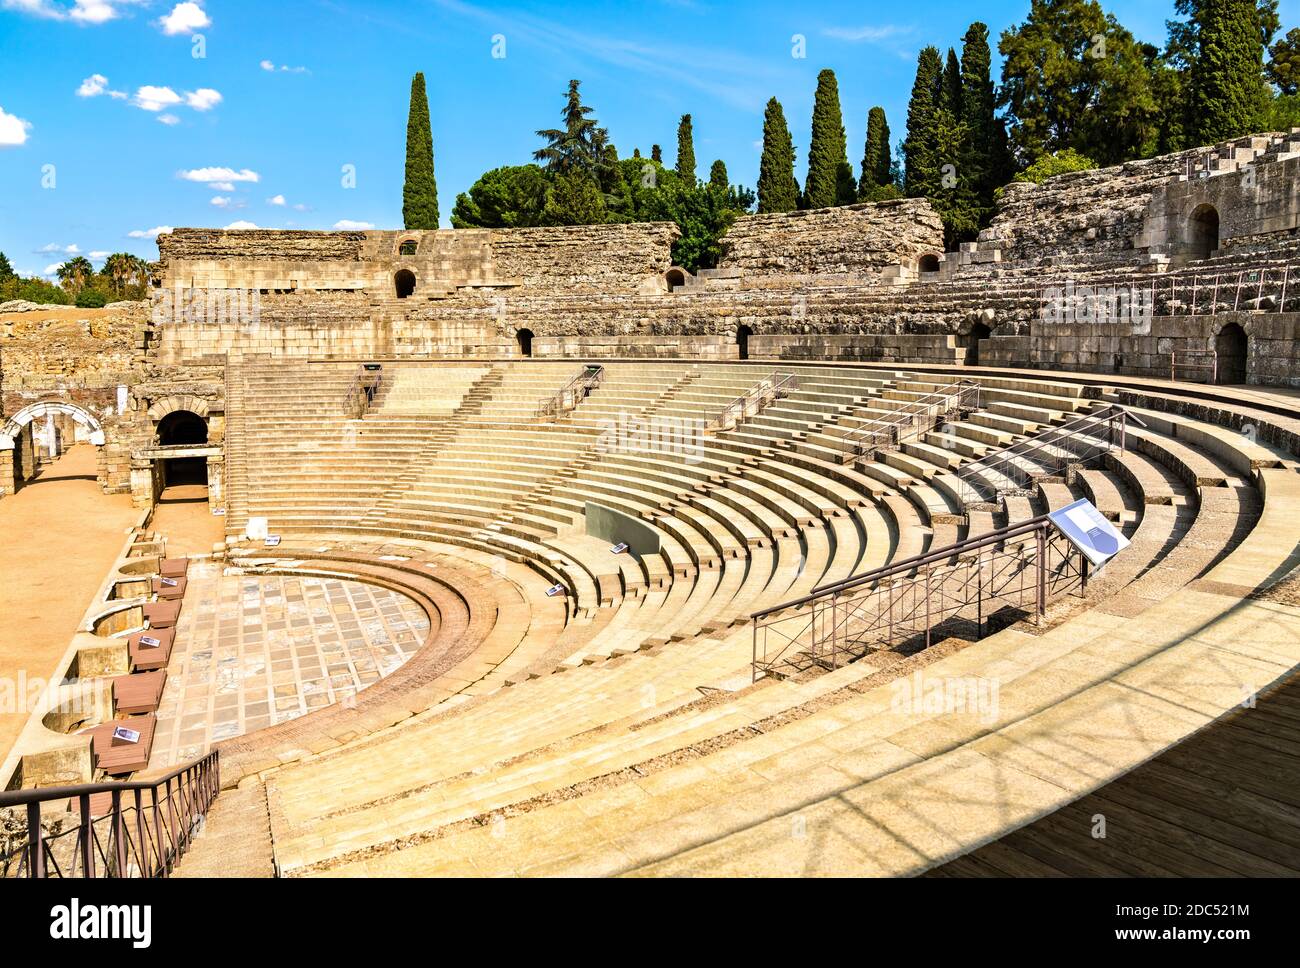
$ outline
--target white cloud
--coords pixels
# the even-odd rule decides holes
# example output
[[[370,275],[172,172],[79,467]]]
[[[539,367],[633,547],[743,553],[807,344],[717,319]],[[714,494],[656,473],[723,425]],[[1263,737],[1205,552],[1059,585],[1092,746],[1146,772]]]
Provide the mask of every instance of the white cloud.
[[[286,206],[286,201],[284,194],[278,194],[266,200],[267,204],[275,206]]]
[[[192,92],[186,92],[185,97],[188,106],[197,111],[207,111],[214,107],[222,101],[222,95],[214,89],[208,88],[201,88]]]
[[[76,0],[76,4],[69,14],[71,20],[85,24],[100,24],[116,18],[119,14],[112,4],[106,0]]]
[[[0,106],[0,148],[21,146],[27,141],[28,133],[32,126],[30,122],[11,114],[6,113]]]
[[[333,229],[338,230],[369,230],[374,228],[373,224],[368,222],[343,219],[337,222],[333,225]]]
[[[264,59],[265,60],[260,61],[260,66],[262,70],[270,72],[275,70],[275,66],[272,61]]]
[[[215,191],[220,191],[231,192],[235,190],[233,183],[219,181],[209,183],[208,187]]]
[[[196,169],[179,171],[176,176],[183,180],[207,184],[215,188],[217,183],[226,184],[236,182],[248,182],[255,183],[260,180],[259,173],[245,168],[237,171],[228,167],[213,166]]]
[[[224,230],[249,230],[260,228],[255,223],[244,220],[238,220],[223,227]]]
[[[823,34],[830,37],[850,42],[877,42],[912,32],[912,27],[887,24],[876,26],[871,25],[860,27],[831,27],[823,30]]]
[[[104,94],[109,80],[103,75],[99,74],[94,74],[83,80],[76,92],[77,96],[82,97],[92,97]]]
[[[77,254],[80,250],[76,244],[62,245],[55,243],[50,243],[36,250],[38,254],[43,253],[56,253]]]
[[[157,21],[165,34],[171,36],[190,33],[202,28],[210,26],[212,21],[200,5],[194,2],[185,2],[176,4],[170,13]]]
[[[54,263],[46,266],[41,275],[48,276],[55,276],[63,264],[62,262],[59,263]]]
[[[171,87],[147,85],[138,88],[132,102],[135,106],[147,111],[156,112],[181,102],[181,98]]]
[[[308,69],[304,66],[299,66],[279,65],[278,72],[297,73],[309,73]],[[263,59],[258,63],[262,70],[269,72],[274,72],[278,70],[274,62],[268,59]]]
[[[164,225],[145,230],[133,230],[127,233],[130,238],[155,238],[161,234],[167,234],[173,231],[173,227]]]
[[[179,123],[181,119],[177,116],[169,113],[165,113],[158,116],[157,120],[161,123],[171,126]]]
[[[111,253],[106,250],[94,250],[89,253],[89,257],[94,260],[99,260],[106,259]]]
[[[219,195],[211,198],[209,203],[215,207],[224,208],[231,204],[232,199],[228,197]]]
[[[6,9],[10,9],[36,16],[52,19],[62,19],[63,14],[47,0],[4,0],[0,5]]]

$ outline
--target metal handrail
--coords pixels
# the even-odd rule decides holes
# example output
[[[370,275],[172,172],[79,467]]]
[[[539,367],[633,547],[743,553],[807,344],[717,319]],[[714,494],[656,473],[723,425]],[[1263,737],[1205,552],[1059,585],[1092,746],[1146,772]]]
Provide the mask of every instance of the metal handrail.
[[[1050,429],[1039,435],[1027,438],[964,465],[955,474],[960,490],[959,497],[965,505],[984,501],[983,490],[977,480],[990,471],[1016,484],[1017,488],[1050,472],[1044,466],[1062,468],[1068,464],[1084,464],[1117,446],[1122,453],[1125,447],[1127,422],[1131,420],[1141,426],[1146,426],[1139,418],[1117,405],[1108,406]],[[1084,456],[1065,444],[1086,440],[1095,452]],[[1103,441],[1088,432],[1105,425],[1107,438]],[[1031,459],[1037,466],[1032,470],[1027,468],[1018,459]],[[995,499],[1003,490],[993,486]]]
[[[1031,600],[1036,620],[1042,621],[1050,594],[1079,580],[1086,594],[1089,563],[1068,544],[1058,547],[1055,525],[1046,514],[1030,520],[913,557],[819,589],[809,596],[754,613],[752,669],[755,682],[761,673],[773,671],[794,648],[814,662],[838,665],[841,655],[851,655],[850,639],[878,632],[895,639],[924,634],[927,647],[936,628],[970,608],[978,628],[983,630],[986,603],[1018,604]],[[1049,566],[1049,550],[1056,551],[1061,567]],[[776,636],[777,647],[769,651],[769,636]],[[793,633],[782,630],[785,623],[795,623]],[[983,553],[990,548],[995,558],[989,561]],[[1033,565],[1032,581],[1024,569]],[[1025,549],[1030,538],[1034,546],[1030,552]],[[875,612],[867,612],[873,603],[879,606]],[[999,556],[1010,561],[999,565]]]
[[[155,779],[121,782],[95,783],[0,792],[0,808],[26,806],[28,844],[0,858],[0,876],[7,872],[10,858],[21,851],[17,875],[35,878],[74,876],[76,866],[82,877],[166,877],[189,847],[196,832],[220,791],[219,751],[214,750]],[[77,827],[47,836],[41,822],[41,807],[44,803],[77,800],[80,819]],[[73,833],[77,835],[67,871],[59,866],[52,844]],[[91,815],[91,797],[111,793],[112,804],[109,812],[97,818]],[[108,831],[101,840],[96,821],[107,821]],[[123,806],[124,794],[133,794],[132,802]],[[102,873],[96,861],[97,855],[103,862]]]
[[[354,374],[344,405],[344,414],[354,419],[363,417],[376,397],[382,385],[382,366],[378,364],[359,364]]]
[[[980,385],[972,381],[960,380],[932,392],[892,412],[890,416],[874,420],[839,438],[844,455],[843,462],[848,463],[885,447],[894,446],[922,431],[928,418],[958,410],[975,410],[980,408]]]
[[[599,364],[587,364],[558,391],[539,403],[534,414],[539,418],[548,419],[557,418],[560,414],[575,409],[590,392],[602,383],[606,375],[604,366]]]
[[[768,379],[760,381],[744,393],[724,406],[709,413],[705,420],[706,430],[713,431],[732,429],[748,416],[753,416],[771,403],[799,387],[798,376],[793,373],[783,374],[775,370]]]

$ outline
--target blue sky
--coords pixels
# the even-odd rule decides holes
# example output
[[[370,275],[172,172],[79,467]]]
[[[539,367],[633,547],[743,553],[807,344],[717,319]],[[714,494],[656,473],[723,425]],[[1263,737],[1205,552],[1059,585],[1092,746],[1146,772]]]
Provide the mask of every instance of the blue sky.
[[[715,0],[495,3],[484,0],[297,0],[275,3],[228,0],[0,0],[0,248],[20,272],[41,274],[69,256],[125,250],[156,259],[152,232],[161,226],[223,226],[246,223],[270,228],[400,227],[404,135],[411,74],[423,69],[428,83],[440,204],[445,226],[456,196],[488,167],[527,162],[538,143],[534,130],[557,125],[568,79],[581,78],[585,98],[623,156],[658,141],[671,164],[679,115],[692,113],[701,176],[715,157],[724,159],[734,182],[756,182],[764,103],[773,94],[781,100],[796,142],[802,179],[816,74],[828,66],[838,75],[852,163],[860,159],[869,107],[884,105],[896,142],[902,135],[917,51],[924,45],[957,46],[970,20],[982,19],[996,35],[1025,16],[1029,0],[930,0],[920,3],[726,3]],[[1112,0],[1104,5],[1142,39],[1162,43],[1174,0]],[[1282,0],[1283,30],[1300,22],[1300,0]],[[805,58],[791,56],[795,34],[805,37]],[[343,167],[355,166],[355,188],[344,187]]]

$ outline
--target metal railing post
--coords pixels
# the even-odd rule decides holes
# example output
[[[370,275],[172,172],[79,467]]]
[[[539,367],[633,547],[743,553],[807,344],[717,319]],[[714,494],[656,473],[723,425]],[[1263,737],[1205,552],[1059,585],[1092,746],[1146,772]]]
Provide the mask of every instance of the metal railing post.
[[[42,878],[46,876],[43,832],[41,824],[41,807],[39,802],[32,802],[27,805],[27,814],[29,849],[29,859],[28,876],[32,878]]]

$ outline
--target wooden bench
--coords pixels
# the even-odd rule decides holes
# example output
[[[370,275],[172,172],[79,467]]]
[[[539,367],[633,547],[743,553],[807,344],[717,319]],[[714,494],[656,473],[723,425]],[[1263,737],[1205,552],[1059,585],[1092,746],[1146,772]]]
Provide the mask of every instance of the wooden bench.
[[[143,616],[148,621],[150,629],[162,629],[174,627],[179,617],[182,603],[178,598],[173,600],[148,603],[142,606]]]
[[[122,716],[156,712],[166,681],[166,671],[162,669],[154,671],[141,672],[114,678],[112,684],[115,715]]]
[[[153,713],[141,716],[116,719],[81,732],[91,737],[95,767],[110,775],[120,775],[134,772],[144,768],[148,764],[156,723]],[[139,740],[134,743],[114,738],[113,733],[118,726],[139,732]]]
[[[177,578],[154,578],[152,582],[152,592],[162,601],[178,600],[183,598],[187,584],[187,579],[181,577]],[[164,580],[175,582],[173,585],[164,584]]]
[[[147,631],[134,634],[128,639],[128,648],[132,671],[137,672],[165,669],[167,665],[174,642],[175,629],[173,625],[165,628],[152,628]],[[140,640],[145,636],[159,641],[159,645],[154,646],[143,645]]]
[[[189,564],[189,558],[168,558],[162,560],[159,567],[159,571],[162,577],[177,578],[183,578],[187,575]]]

